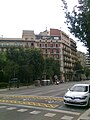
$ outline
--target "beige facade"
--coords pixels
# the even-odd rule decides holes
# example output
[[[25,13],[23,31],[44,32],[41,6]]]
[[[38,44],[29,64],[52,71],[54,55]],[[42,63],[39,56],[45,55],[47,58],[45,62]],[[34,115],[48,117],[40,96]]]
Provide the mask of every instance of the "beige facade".
[[[22,34],[22,38],[0,38],[0,50],[3,51],[4,51],[11,46],[21,47],[34,48],[34,47],[36,48],[40,48],[42,50],[44,58],[45,57],[52,57],[60,63],[60,67],[61,79],[66,81],[71,80],[72,80],[72,77],[73,67],[76,61],[76,56],[77,50],[76,43],[73,39],[69,38],[69,36],[67,34],[60,30],[56,29],[50,29],[50,31],[45,30],[44,32],[40,32],[40,33],[41,34],[35,35],[34,31],[30,30],[24,30]]]
[[[85,66],[90,69],[90,55],[88,54],[86,54],[85,57],[86,62],[84,63],[86,63]]]
[[[77,51],[77,59],[81,64],[84,68],[86,65],[86,57],[85,53],[81,52],[82,51]]]
[[[23,30],[22,36],[22,40],[23,39],[27,41],[31,40],[35,40],[35,36],[34,31],[30,30]]]

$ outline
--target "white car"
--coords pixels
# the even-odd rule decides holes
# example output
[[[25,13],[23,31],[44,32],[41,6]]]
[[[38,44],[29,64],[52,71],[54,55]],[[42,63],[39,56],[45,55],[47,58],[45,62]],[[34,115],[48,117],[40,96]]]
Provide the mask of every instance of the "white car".
[[[76,84],[69,89],[68,90],[64,96],[64,104],[67,105],[80,106],[90,106],[90,84]]]

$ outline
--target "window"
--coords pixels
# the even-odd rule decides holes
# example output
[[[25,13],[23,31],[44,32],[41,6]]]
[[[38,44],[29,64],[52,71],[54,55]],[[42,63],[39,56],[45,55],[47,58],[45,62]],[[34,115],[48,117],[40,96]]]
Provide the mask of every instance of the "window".
[[[25,38],[25,40],[28,40],[28,38]]]
[[[56,44],[56,47],[58,47],[58,44]]]
[[[53,44],[50,44],[50,47],[53,47]]]
[[[34,45],[34,43],[31,43],[31,47],[35,46]]]
[[[45,53],[47,53],[47,49],[46,48]]]
[[[69,90],[73,91],[82,92],[87,92],[88,90],[88,86],[74,86]]]
[[[53,49],[52,50],[51,48],[50,53],[53,53]]]
[[[56,49],[56,53],[59,53],[59,51],[60,50]]]
[[[45,47],[47,47],[47,44],[45,44]]]
[[[2,45],[3,46],[4,46],[3,42]]]
[[[59,55],[56,55],[56,59],[59,59]]]
[[[59,37],[54,37],[54,40],[59,40]]]
[[[42,47],[41,43],[40,46],[41,47]]]

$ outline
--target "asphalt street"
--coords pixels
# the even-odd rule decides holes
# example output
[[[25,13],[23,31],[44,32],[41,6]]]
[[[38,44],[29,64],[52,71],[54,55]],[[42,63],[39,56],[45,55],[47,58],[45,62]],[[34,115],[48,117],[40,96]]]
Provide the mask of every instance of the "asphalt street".
[[[28,87],[24,87],[17,89],[18,88],[13,88],[10,90],[6,89],[2,90],[0,90],[0,120],[12,120],[10,119],[17,120],[46,120],[48,117],[48,119],[57,120],[82,120],[83,117],[83,120],[90,120],[90,115],[89,117],[90,110],[87,108],[67,106],[66,107],[63,103],[63,96],[67,89],[74,84],[76,83],[72,82],[70,83],[65,83],[58,85],[43,86],[39,87],[31,86],[27,88]],[[89,82],[90,81],[85,81],[85,83]],[[88,113],[87,115],[86,117],[86,113]],[[89,112],[86,112],[87,111]]]

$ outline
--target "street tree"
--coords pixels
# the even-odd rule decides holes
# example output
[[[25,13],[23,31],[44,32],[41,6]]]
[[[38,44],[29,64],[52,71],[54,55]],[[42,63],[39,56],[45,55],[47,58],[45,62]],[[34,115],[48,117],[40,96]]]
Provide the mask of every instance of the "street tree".
[[[27,84],[31,82],[31,80],[35,80],[41,78],[43,71],[44,62],[43,58],[42,53],[40,50],[35,48],[36,49],[32,48],[34,49],[28,48],[19,48],[11,47],[11,48],[7,50],[7,59],[16,63],[17,65],[18,63],[19,68],[18,77],[21,81],[22,82],[26,82]]]
[[[81,65],[80,61],[77,61],[74,66],[73,69],[74,73],[73,71],[73,75],[77,76],[76,77],[76,79],[81,80],[81,74],[83,74],[84,70],[83,66]]]
[[[5,52],[0,52],[0,82],[4,82],[5,78],[4,80],[4,67],[6,64],[6,56]]]
[[[32,68],[31,74],[33,71],[33,80],[41,79],[42,77],[43,72],[44,68],[44,61],[42,51],[38,49],[34,48],[35,49],[30,49],[29,61],[29,65],[31,69]]]
[[[84,68],[84,72],[85,74],[87,79],[90,79],[90,69],[87,67]]]
[[[70,12],[68,8],[68,4],[67,4],[66,0],[60,0],[62,1],[64,6],[65,14],[66,21],[65,21],[68,26],[69,29],[72,34],[77,38],[78,38],[79,41],[83,42],[83,43],[87,48],[87,49],[89,52],[90,55],[90,0],[78,0],[78,5],[76,5],[74,6],[72,11]]]
[[[9,60],[7,60],[6,65],[5,64],[3,71],[4,69],[4,73],[6,80],[6,82],[8,82],[13,78],[18,77],[19,66],[16,62]]]
[[[60,76],[60,66],[59,62],[55,60],[52,58],[46,58],[45,61],[45,67],[46,71],[45,69],[46,73],[46,76],[50,79],[52,80],[55,75],[58,77]]]
[[[74,66],[73,69],[75,71],[84,69],[83,68],[83,67],[79,61],[77,61]]]

